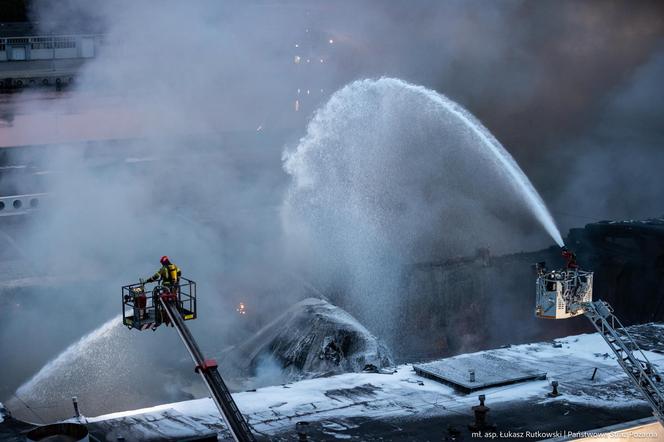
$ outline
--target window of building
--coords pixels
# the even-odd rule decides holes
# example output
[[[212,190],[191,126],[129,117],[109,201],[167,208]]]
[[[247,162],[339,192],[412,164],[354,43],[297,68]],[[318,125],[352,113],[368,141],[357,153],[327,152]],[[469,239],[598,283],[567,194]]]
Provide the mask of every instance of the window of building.
[[[76,42],[75,38],[71,37],[53,37],[55,48],[59,49],[74,48],[76,47]]]
[[[31,49],[53,49],[53,41],[52,37],[35,37],[31,38]]]

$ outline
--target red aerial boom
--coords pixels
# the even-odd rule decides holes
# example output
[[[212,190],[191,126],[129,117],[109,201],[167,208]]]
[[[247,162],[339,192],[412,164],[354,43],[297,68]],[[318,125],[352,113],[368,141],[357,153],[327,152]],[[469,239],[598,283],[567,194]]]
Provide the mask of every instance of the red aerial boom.
[[[184,321],[197,319],[196,288],[196,282],[182,277],[179,284],[174,288],[158,285],[151,291],[146,291],[145,284],[141,283],[122,286],[122,298],[123,324],[130,329],[135,329],[140,331],[149,329],[155,330],[162,324],[173,326],[176,330],[195,363],[195,371],[200,374],[207,387],[233,438],[238,442],[255,442],[255,439],[244,417],[239,410],[219,372],[216,361],[205,358],[189,329]]]

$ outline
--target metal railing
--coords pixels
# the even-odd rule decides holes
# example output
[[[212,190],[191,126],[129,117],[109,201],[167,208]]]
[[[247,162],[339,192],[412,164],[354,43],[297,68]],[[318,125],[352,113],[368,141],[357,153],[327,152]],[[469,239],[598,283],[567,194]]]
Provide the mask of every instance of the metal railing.
[[[582,313],[582,304],[592,301],[593,273],[577,269],[565,269],[547,272],[538,276],[536,284],[536,300],[537,306],[543,306],[551,302],[559,302],[555,299],[551,299],[551,292],[560,293],[565,310],[573,314]]]
[[[652,408],[654,416],[664,425],[664,397],[662,381],[662,377],[620,321],[613,313],[612,306],[601,300],[584,304],[585,314],[615,354],[618,362],[625,372],[631,379],[636,387],[641,391]]]
[[[123,324],[130,329],[144,330],[149,329],[155,329],[168,319],[159,302],[159,296],[166,292],[175,294],[177,307],[183,320],[192,320],[197,318],[196,282],[181,276],[179,284],[174,287],[162,285],[156,285],[151,290],[147,290],[144,283],[136,283],[122,286],[122,304]]]

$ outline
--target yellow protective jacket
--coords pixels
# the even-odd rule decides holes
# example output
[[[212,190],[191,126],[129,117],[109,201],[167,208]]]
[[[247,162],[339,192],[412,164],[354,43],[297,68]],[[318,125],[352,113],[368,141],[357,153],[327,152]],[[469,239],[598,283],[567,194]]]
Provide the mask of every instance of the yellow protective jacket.
[[[152,282],[160,280],[162,285],[172,286],[173,285],[178,285],[181,274],[181,270],[173,263],[166,265],[162,266],[155,274],[146,280],[147,283]]]

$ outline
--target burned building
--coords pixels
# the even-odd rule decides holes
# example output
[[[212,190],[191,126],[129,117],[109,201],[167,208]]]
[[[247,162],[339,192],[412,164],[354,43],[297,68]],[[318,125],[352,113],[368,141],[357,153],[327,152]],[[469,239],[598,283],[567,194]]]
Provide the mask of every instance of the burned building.
[[[420,263],[404,270],[402,323],[409,331],[403,335],[412,337],[403,343],[401,351],[394,349],[400,358],[411,360],[543,339],[592,330],[583,318],[564,321],[540,321],[535,318],[533,294],[534,280],[532,264],[543,261],[551,268],[561,267],[563,260],[557,247],[551,247],[544,250],[500,256],[491,256],[488,250],[479,250],[475,256],[450,259],[438,262]],[[650,219],[642,221],[602,221],[569,231],[566,244],[576,251],[580,267],[595,271],[594,285],[596,296],[610,303],[626,325],[664,320],[664,219]]]

